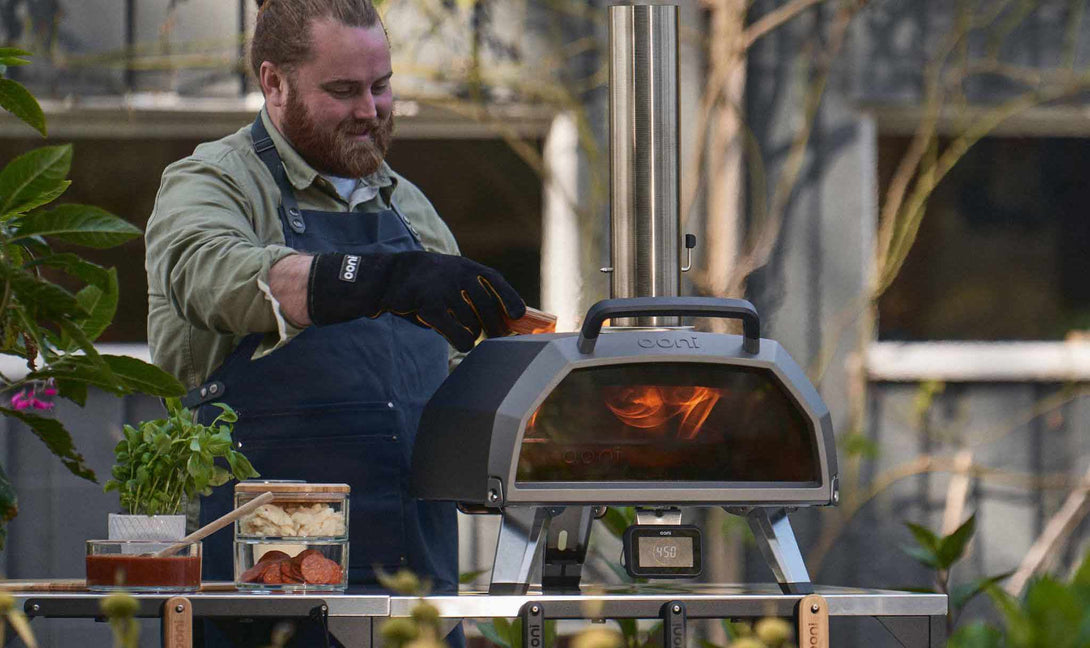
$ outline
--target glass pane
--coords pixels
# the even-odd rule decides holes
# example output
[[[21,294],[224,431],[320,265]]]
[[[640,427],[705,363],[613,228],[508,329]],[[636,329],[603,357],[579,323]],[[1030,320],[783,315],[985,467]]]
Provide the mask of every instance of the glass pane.
[[[677,363],[642,363],[574,370],[555,388],[529,420],[519,458],[516,482],[661,481],[768,481],[819,482],[820,478],[814,436],[808,420],[769,372],[728,365]]]
[[[1090,138],[989,137],[977,142],[942,180],[927,201],[925,216],[903,266],[879,302],[879,339],[893,341],[964,340],[993,341],[1022,340],[1062,340],[1090,328],[1090,253],[1090,221],[1085,210],[1090,201]],[[879,170],[883,193],[911,139],[904,136],[879,138]],[[941,139],[940,146],[949,146],[949,139]]]

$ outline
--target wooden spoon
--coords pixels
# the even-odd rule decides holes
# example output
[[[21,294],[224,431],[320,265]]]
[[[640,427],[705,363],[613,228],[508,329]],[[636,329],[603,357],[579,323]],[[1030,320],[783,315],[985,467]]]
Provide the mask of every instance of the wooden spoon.
[[[200,540],[232,523],[239,518],[251,512],[258,507],[273,500],[274,496],[272,492],[265,492],[252,500],[193,532],[177,542],[154,554],[155,557],[165,557],[173,554],[190,544]]]

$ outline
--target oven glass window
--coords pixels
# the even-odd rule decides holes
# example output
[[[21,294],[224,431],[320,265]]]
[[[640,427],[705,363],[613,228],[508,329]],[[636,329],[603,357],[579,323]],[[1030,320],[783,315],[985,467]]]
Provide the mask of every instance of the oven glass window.
[[[520,452],[516,479],[518,483],[612,481],[791,482],[820,483],[819,461],[812,424],[769,371],[727,365],[675,363],[642,363],[575,370],[566,377],[529,419]]]

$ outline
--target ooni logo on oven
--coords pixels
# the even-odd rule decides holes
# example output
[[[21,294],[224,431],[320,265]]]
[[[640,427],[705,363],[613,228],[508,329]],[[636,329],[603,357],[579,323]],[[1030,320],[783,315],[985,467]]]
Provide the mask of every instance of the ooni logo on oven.
[[[564,463],[571,465],[581,464],[584,465],[593,465],[598,464],[602,465],[619,463],[622,455],[622,451],[620,447],[612,447],[614,448],[599,450],[568,450],[564,452],[562,456]]]
[[[670,337],[641,337],[637,338],[637,343],[641,348],[646,349],[658,348],[663,349],[700,349],[697,337],[693,336],[676,338]]]

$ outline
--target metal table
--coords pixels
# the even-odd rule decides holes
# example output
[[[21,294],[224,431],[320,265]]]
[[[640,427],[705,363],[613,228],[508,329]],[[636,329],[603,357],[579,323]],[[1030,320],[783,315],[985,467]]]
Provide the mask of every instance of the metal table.
[[[662,619],[671,646],[685,639],[687,619],[792,617],[803,595],[782,593],[776,584],[710,585],[650,585],[583,587],[580,592],[497,596],[475,591],[423,597],[452,623],[464,618],[522,617],[525,647],[541,648],[542,625],[546,619]],[[375,590],[351,589],[344,593],[282,594],[239,592],[203,592],[181,595],[192,608],[186,612],[193,617],[267,618],[272,617],[321,617],[327,622],[330,633],[350,648],[368,648],[381,643],[375,633],[375,620],[408,616],[421,598],[386,594]],[[829,616],[874,617],[906,648],[944,646],[947,596],[883,590],[816,586],[816,593],[826,600]],[[100,618],[99,602],[104,593],[45,593],[23,592],[14,594],[29,618]],[[139,603],[138,617],[161,618],[166,622],[171,610],[165,609],[166,602],[177,600],[166,594],[134,594]]]

